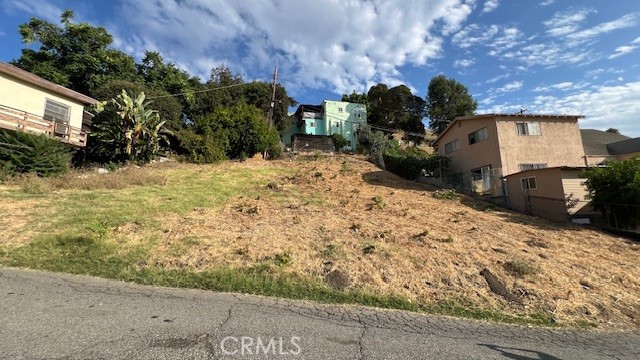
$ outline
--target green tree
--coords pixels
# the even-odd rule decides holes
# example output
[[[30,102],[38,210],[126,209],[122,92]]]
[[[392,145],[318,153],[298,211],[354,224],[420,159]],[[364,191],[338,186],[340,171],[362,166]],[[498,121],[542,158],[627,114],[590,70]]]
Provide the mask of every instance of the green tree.
[[[593,203],[594,209],[601,211],[611,225],[620,228],[635,228],[640,220],[640,156],[633,157],[635,158],[620,162],[609,162],[606,167],[592,167],[582,173],[586,179],[585,184],[589,192],[590,197]]]
[[[146,51],[141,63],[137,65],[138,72],[149,89],[153,89],[156,92],[165,92],[169,94],[181,94],[175,96],[175,100],[181,104],[183,113],[188,114],[195,101],[195,96],[194,91],[202,89],[202,85],[199,78],[191,76],[186,72],[177,68],[174,63],[166,63],[162,56],[157,52]],[[147,91],[150,97],[157,96]]]
[[[404,85],[400,85],[389,89],[385,84],[379,84],[371,87],[367,95],[369,103],[368,112],[368,122],[375,125],[397,129],[418,134],[425,134],[425,128],[422,122],[425,115],[425,101],[420,97],[413,95],[408,87]],[[424,138],[419,135],[409,135],[406,140],[410,140],[420,143]]]
[[[123,89],[121,94],[106,103],[99,103],[96,107],[98,114],[104,113],[103,115],[94,119],[93,128],[89,138],[89,153],[109,161],[119,161],[126,160],[140,162],[148,162],[159,152],[160,142],[168,132],[164,127],[166,121],[160,119],[157,111],[148,108],[150,103],[145,101],[145,93],[139,93],[135,98]]]
[[[243,101],[243,93],[241,87],[244,83],[244,81],[241,74],[234,74],[227,66],[221,65],[212,69],[210,78],[202,87],[201,92],[196,95],[190,116],[193,118],[212,113],[218,107],[227,107],[235,105]]]
[[[228,158],[240,158],[251,157],[258,153],[268,152],[270,156],[277,157],[280,153],[279,137],[276,130],[270,128],[261,110],[251,105],[240,103],[240,104],[227,107],[218,107],[211,113],[195,118],[194,130],[197,135],[201,135],[205,139],[217,139],[218,144],[222,146]]]
[[[426,112],[429,119],[429,127],[436,135],[444,131],[450,122],[457,116],[473,115],[477,107],[477,103],[469,93],[467,88],[462,84],[453,79],[443,75],[439,75],[432,78],[428,86],[426,106]]]
[[[29,48],[23,49],[20,59],[12,61],[12,64],[58,84],[82,93],[91,95],[93,90],[99,85],[110,79],[134,80],[137,76],[134,59],[118,50],[110,49],[113,39],[104,27],[96,27],[86,23],[73,23],[73,11],[65,10],[61,16],[61,25],[57,25],[41,19],[33,18],[27,23],[20,25],[19,31],[25,44],[39,43],[40,47],[37,51]]]
[[[272,84],[260,81],[255,81],[245,84],[242,88],[242,92],[244,100],[247,104],[252,105],[262,110],[265,117],[268,117],[271,105],[272,88]],[[276,93],[274,106],[273,121],[275,128],[279,131],[284,131],[288,129],[291,123],[288,113],[288,108],[297,104],[296,100],[289,96],[285,88],[279,84],[276,84]]]
[[[620,134],[620,131],[616,128],[608,128],[608,129],[604,131],[606,132],[616,134]]]
[[[361,104],[368,105],[368,98],[367,93],[358,93],[354,91],[350,94],[343,94],[341,100],[341,101]]]

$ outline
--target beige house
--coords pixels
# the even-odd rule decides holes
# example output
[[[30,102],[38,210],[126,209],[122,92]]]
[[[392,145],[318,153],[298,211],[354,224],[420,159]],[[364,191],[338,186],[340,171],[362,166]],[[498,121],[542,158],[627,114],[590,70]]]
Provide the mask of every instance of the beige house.
[[[456,117],[434,142],[439,154],[450,158],[455,169],[462,177],[462,186],[473,192],[499,198],[504,197],[503,177],[526,170],[563,166],[582,166],[584,162],[584,155],[578,121],[583,116],[577,115],[492,114]]]
[[[510,208],[525,213],[557,221],[566,221],[570,218],[575,221],[584,222],[595,214],[587,197],[588,193],[583,183],[584,179],[580,177],[580,173],[586,167],[572,167],[560,166],[548,168],[528,170],[505,176],[508,198],[507,202]]]
[[[97,101],[92,98],[46,80],[40,77],[11,65],[0,62],[0,128],[23,132],[41,133],[58,138],[62,141],[78,147],[85,147],[87,137],[87,128],[82,126],[90,122],[90,115],[84,111],[85,106],[94,105]]]

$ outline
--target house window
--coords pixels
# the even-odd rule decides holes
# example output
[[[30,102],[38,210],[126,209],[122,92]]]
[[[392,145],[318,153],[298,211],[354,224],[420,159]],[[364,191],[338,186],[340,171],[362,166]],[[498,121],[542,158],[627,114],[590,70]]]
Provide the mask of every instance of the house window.
[[[313,122],[309,122],[309,127],[315,127],[315,123]]]
[[[459,150],[459,140],[457,139],[445,144],[445,154],[448,154],[456,151]]]
[[[488,138],[488,132],[486,127],[469,134],[468,136],[469,142],[470,145],[484,140]]]
[[[334,124],[335,127],[340,127],[340,123],[339,122],[335,122],[335,126]]]
[[[522,178],[521,181],[521,185],[523,190],[531,189],[535,189],[537,188],[536,179],[535,177],[531,177],[527,178]]]
[[[532,170],[537,169],[543,169],[548,167],[548,164],[546,163],[530,163],[526,164],[520,164],[519,167],[520,171]]]
[[[516,129],[517,135],[541,135],[540,124],[539,122],[519,122],[517,123],[516,124]]]
[[[57,123],[61,123],[68,124],[69,120],[70,107],[64,104],[48,99],[46,99],[45,105],[45,109],[43,119],[53,121]]]
[[[338,112],[342,113],[343,112],[343,108],[342,107],[338,107]]]
[[[356,109],[354,112],[356,118],[361,118],[361,111],[360,109]]]

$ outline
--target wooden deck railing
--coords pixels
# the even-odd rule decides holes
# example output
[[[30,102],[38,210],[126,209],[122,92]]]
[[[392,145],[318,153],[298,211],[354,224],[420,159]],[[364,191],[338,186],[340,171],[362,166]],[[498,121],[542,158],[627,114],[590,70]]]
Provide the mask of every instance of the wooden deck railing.
[[[58,139],[63,142],[80,147],[86,146],[87,134],[80,129],[67,125],[44,119],[42,117],[4,105],[0,105],[0,128],[17,131],[28,132],[38,134],[45,134],[50,137]]]

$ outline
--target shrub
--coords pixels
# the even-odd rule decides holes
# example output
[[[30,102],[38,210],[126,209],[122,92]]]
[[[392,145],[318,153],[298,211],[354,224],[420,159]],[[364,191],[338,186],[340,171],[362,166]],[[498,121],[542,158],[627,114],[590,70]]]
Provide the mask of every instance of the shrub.
[[[442,167],[448,166],[449,159],[436,154],[430,154],[418,148],[414,148],[400,149],[396,148],[389,151],[385,152],[383,156],[386,169],[404,178],[411,180],[415,180],[421,175],[433,172]]]
[[[0,176],[7,177],[15,174],[26,173],[33,173],[39,176],[47,176],[56,175],[64,173],[69,169],[72,157],[72,152],[68,146],[56,139],[50,138],[44,135],[35,135],[21,132],[5,131],[3,129],[0,133],[0,142],[5,144],[0,149]]]
[[[609,224],[613,227],[635,229],[640,222],[640,178],[640,156],[636,156],[628,160],[620,162],[615,161],[607,163],[607,167],[603,168],[597,167],[591,168],[583,172],[582,176],[586,178],[585,184],[589,192],[590,197],[593,203],[594,209],[601,211]]]
[[[217,107],[212,113],[196,118],[193,130],[195,134],[203,136],[203,140],[209,142],[215,139],[224,151],[227,158],[237,159],[245,156],[251,157],[258,153],[266,152],[271,157],[279,157],[282,152],[280,145],[279,135],[275,129],[270,128],[261,111],[254,106],[241,104],[229,107]]]
[[[333,140],[334,146],[336,151],[338,151],[342,150],[345,146],[349,145],[349,141],[343,136],[340,134],[332,134],[331,136]]]
[[[517,276],[522,277],[535,274],[539,272],[539,268],[532,263],[526,261],[520,260],[510,260],[503,265],[506,270],[511,273]]]
[[[192,129],[184,129],[176,133],[178,143],[177,150],[178,154],[183,155],[188,162],[200,164],[207,163],[214,163],[226,159],[224,144],[211,133],[199,134],[195,133]]]
[[[444,189],[440,190],[436,190],[432,196],[435,198],[440,199],[453,200],[459,198],[459,193],[454,189]]]
[[[399,148],[398,142],[379,131],[373,131],[368,127],[366,127],[359,132],[358,138],[359,148],[365,152],[373,161],[377,162],[380,156],[387,152]]]

